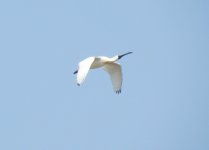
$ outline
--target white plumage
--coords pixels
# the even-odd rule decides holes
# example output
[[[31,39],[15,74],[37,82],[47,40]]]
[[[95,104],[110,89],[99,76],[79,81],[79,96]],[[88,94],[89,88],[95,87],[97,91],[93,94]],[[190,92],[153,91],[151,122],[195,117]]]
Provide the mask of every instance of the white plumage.
[[[92,69],[100,68],[102,67],[110,76],[112,82],[113,88],[116,93],[121,93],[122,83],[122,69],[120,64],[116,63],[116,61],[120,59],[124,56],[132,53],[133,52],[129,52],[127,53],[122,55],[118,55],[114,57],[110,58],[102,56],[94,57],[89,57],[80,62],[78,66],[78,70],[75,71],[74,74],[77,74],[77,85],[81,85],[84,81],[87,75],[89,70]]]

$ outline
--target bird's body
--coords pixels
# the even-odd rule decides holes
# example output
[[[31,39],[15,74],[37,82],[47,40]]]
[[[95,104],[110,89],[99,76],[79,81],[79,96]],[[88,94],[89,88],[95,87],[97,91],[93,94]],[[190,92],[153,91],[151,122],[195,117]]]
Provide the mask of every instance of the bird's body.
[[[96,69],[102,67],[107,63],[114,63],[115,61],[116,60],[107,57],[101,56],[97,56],[99,57],[94,57],[94,60],[92,64],[91,65],[90,69]],[[92,58],[90,57],[88,58],[86,59],[88,59]]]
[[[89,57],[85,59],[79,63],[79,69],[74,72],[74,74],[77,74],[77,84],[80,85],[83,83],[88,73],[89,69],[93,69],[102,68],[109,73],[109,74],[111,78],[114,90],[116,93],[120,93],[121,92],[122,82],[122,72],[121,65],[115,62],[124,56],[128,54],[129,54],[133,53],[131,52],[121,55],[118,55],[114,57],[110,58],[103,56],[93,57]]]
[[[108,63],[108,59],[105,57],[95,57],[94,61],[91,65],[90,69],[96,69],[104,66],[107,61]],[[87,59],[89,59],[88,57]]]

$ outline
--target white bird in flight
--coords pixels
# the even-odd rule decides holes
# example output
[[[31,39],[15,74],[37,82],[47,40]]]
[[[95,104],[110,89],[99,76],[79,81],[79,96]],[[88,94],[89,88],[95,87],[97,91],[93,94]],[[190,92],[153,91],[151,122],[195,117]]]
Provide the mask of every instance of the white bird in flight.
[[[114,90],[117,94],[121,93],[122,83],[122,70],[121,65],[116,62],[116,61],[120,59],[124,56],[132,53],[133,52],[129,52],[121,55],[117,55],[114,57],[110,58],[103,56],[93,57],[89,57],[80,62],[78,66],[78,70],[75,71],[74,74],[77,74],[77,85],[79,85],[80,86],[84,81],[87,75],[89,70],[92,69],[101,68],[101,67],[109,74],[112,81],[113,88]]]

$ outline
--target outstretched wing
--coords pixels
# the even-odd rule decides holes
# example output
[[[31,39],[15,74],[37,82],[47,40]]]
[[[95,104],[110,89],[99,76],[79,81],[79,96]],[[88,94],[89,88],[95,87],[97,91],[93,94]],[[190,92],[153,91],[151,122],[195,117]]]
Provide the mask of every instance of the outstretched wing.
[[[117,93],[121,93],[122,83],[122,69],[120,64],[113,62],[115,63],[108,63],[104,65],[103,69],[109,73],[112,83],[114,91]]]
[[[77,75],[77,84],[80,85],[83,83],[86,77],[91,66],[95,59],[95,57],[91,57],[87,58],[79,63],[79,67]]]

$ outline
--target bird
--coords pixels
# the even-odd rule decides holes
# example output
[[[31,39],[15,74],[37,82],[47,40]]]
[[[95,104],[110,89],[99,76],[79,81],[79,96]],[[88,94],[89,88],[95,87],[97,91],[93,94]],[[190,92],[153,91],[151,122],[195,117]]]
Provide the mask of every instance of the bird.
[[[73,73],[76,74],[77,74],[77,85],[80,86],[84,81],[90,69],[94,69],[101,68],[106,71],[109,75],[112,82],[113,89],[117,94],[121,93],[122,83],[122,68],[120,64],[116,62],[125,56],[134,52],[129,52],[121,55],[117,55],[111,58],[104,56],[96,56],[89,57],[83,60],[78,64],[78,69]]]

